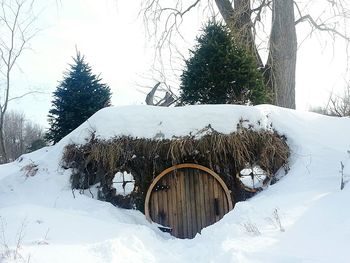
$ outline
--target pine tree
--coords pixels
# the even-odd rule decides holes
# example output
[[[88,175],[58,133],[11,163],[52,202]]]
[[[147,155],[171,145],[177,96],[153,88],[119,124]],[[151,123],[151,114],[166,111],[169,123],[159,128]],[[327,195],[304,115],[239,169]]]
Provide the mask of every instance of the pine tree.
[[[105,84],[101,83],[100,77],[93,74],[90,65],[84,61],[84,57],[78,51],[74,61],[74,62],[68,71],[64,73],[64,79],[59,84],[54,94],[54,98],[52,102],[52,107],[49,112],[48,119],[50,127],[46,135],[46,138],[54,143],[56,143],[76,128],[96,112],[102,108],[110,106],[111,94],[110,88]]]
[[[269,102],[267,92],[264,86],[262,74],[256,67],[253,56],[244,49],[236,45],[227,27],[212,20],[204,27],[203,32],[196,40],[194,51],[189,50],[192,54],[190,58],[185,61],[186,66],[181,76],[180,95],[180,99],[183,104],[249,104],[259,104]]]

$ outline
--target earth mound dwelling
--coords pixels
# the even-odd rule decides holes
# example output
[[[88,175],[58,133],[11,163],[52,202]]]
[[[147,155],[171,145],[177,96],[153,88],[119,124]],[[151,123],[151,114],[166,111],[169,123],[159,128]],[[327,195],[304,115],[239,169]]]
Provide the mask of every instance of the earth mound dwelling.
[[[72,169],[71,183],[73,190],[88,191],[96,198],[110,202],[119,207],[130,209],[137,209],[143,212],[148,220],[158,224],[160,229],[167,232],[178,238],[192,238],[205,227],[218,221],[227,213],[234,208],[236,202],[247,199],[270,184],[276,182],[276,173],[280,174],[281,169],[287,170],[288,166],[287,162],[290,152],[285,137],[280,135],[270,127],[266,129],[256,128],[246,120],[240,119],[234,132],[227,134],[221,133],[215,130],[209,125],[196,133],[185,136],[168,138],[157,136],[153,138],[140,138],[121,135],[108,139],[101,139],[93,133],[88,141],[84,144],[70,144],[66,146],[62,161],[63,167]],[[91,192],[91,187],[97,188],[97,197]]]

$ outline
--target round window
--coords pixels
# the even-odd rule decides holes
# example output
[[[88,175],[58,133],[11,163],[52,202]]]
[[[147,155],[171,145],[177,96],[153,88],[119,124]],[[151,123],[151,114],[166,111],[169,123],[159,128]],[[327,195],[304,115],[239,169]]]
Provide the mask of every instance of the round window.
[[[133,175],[131,173],[123,172],[117,172],[114,177],[113,182],[113,188],[117,189],[116,190],[116,194],[125,196],[129,194],[134,190],[135,182]]]
[[[237,177],[240,182],[242,187],[246,190],[251,192],[255,192],[262,189],[270,183],[271,179],[271,177],[268,172],[264,171],[260,166],[256,165],[248,165],[243,169],[241,170],[237,176]]]

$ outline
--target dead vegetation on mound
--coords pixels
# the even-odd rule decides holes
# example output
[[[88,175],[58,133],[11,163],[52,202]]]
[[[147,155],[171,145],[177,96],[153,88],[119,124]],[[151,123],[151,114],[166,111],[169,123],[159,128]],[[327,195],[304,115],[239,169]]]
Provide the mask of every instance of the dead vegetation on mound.
[[[99,199],[109,201],[118,206],[128,208],[136,208],[143,211],[144,199],[148,188],[154,178],[164,170],[172,165],[184,163],[196,163],[208,167],[220,175],[232,193],[232,199],[236,201],[243,200],[252,194],[245,191],[237,181],[236,174],[248,165],[258,165],[273,176],[281,167],[286,168],[289,154],[289,148],[284,137],[271,130],[262,130],[256,131],[251,128],[240,127],[236,132],[229,134],[222,134],[208,127],[206,134],[199,138],[193,135],[177,138],[159,140],[142,138],[118,137],[108,140],[101,140],[92,136],[89,142],[83,145],[69,145],[65,147],[62,164],[65,168],[72,168],[73,173],[71,177],[72,189],[87,189],[91,186],[99,183]],[[135,189],[130,195],[124,196],[118,195],[113,187],[113,177],[118,172],[127,172],[133,175],[135,182]]]

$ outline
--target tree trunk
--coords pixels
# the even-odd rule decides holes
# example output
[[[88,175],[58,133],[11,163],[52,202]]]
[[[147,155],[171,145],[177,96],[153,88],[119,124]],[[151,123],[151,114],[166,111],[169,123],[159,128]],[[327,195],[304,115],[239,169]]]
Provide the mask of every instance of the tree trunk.
[[[293,0],[274,0],[273,3],[272,26],[270,38],[269,55],[266,67],[265,75],[268,85],[272,90],[274,95],[274,104],[278,106],[295,109],[295,78],[297,49],[297,40],[295,26],[295,22]]]
[[[5,145],[4,132],[4,128],[3,130],[4,124],[4,116],[1,112],[0,123],[0,156],[0,164],[9,162],[8,161],[7,154]]]
[[[297,40],[295,26],[295,22],[293,0],[273,0],[272,28],[269,43],[269,55],[267,63],[264,70],[265,82],[267,87],[270,88],[273,95],[273,102],[275,105],[295,109],[295,77],[297,46]],[[262,67],[263,63],[257,50],[252,29],[250,0],[234,0],[234,8],[230,0],[215,0],[217,6],[228,27],[234,32],[235,39],[239,41],[241,45],[245,46],[254,54],[258,67]]]
[[[233,34],[236,41],[243,47],[247,48],[254,56],[256,60],[257,67],[262,68],[263,64],[255,43],[252,29],[251,14],[250,0],[234,0],[234,8],[230,0],[215,0],[217,6],[226,24],[230,29]]]

